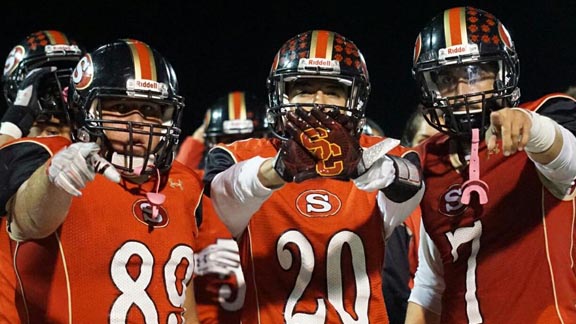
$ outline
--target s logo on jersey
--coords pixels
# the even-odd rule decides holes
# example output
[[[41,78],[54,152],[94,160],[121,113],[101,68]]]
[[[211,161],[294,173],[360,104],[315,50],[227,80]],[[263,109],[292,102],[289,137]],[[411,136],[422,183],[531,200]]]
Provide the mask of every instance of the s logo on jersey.
[[[299,195],[296,200],[296,207],[301,214],[307,217],[327,217],[335,215],[342,207],[342,202],[336,195],[325,190],[307,190]]]
[[[138,199],[133,203],[132,208],[133,214],[136,219],[147,226],[151,226],[156,228],[165,227],[168,222],[168,215],[166,210],[163,206],[158,206],[158,216],[154,219],[152,216],[152,207],[147,199]]]
[[[460,215],[466,210],[467,206],[461,203],[462,189],[461,184],[455,184],[450,186],[444,194],[440,197],[439,206],[439,211],[443,214],[447,216],[452,217]]]

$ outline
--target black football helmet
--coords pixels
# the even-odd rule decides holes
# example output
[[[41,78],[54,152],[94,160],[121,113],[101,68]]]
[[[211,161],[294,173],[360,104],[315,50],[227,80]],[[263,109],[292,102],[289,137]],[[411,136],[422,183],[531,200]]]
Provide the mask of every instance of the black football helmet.
[[[280,48],[275,57],[267,81],[267,86],[269,101],[269,109],[267,115],[273,134],[284,140],[287,136],[284,131],[284,115],[289,111],[296,108],[296,104],[289,104],[287,97],[287,84],[303,78],[321,78],[334,80],[346,86],[349,91],[346,107],[330,107],[322,105],[323,110],[339,112],[345,111],[354,125],[352,131],[355,135],[359,135],[363,129],[366,106],[370,91],[370,83],[366,63],[362,54],[356,45],[350,40],[335,32],[323,30],[312,30],[300,34],[290,39]],[[314,103],[309,106],[320,106]],[[306,106],[299,103],[298,106]]]
[[[456,137],[469,137],[473,128],[478,128],[483,134],[489,125],[489,113],[506,106],[512,107],[517,105],[520,95],[518,86],[519,74],[519,60],[512,40],[506,28],[493,14],[471,7],[456,7],[447,10],[433,18],[422,30],[416,40],[414,51],[412,72],[421,93],[421,100],[424,107],[424,116],[428,123],[440,131]],[[493,72],[496,77],[492,90],[469,93],[446,97],[440,95],[438,76],[449,69],[456,69],[472,75],[480,70]]]
[[[38,98],[41,111],[37,119],[54,117],[58,117],[61,121],[66,119],[64,90],[68,86],[71,73],[73,69],[84,54],[84,50],[78,46],[76,42],[60,31],[54,30],[40,30],[29,35],[11,50],[5,62],[2,78],[5,99],[10,106],[14,101],[21,83],[29,72],[36,68],[48,66],[56,66],[56,71],[43,78],[39,87]]]
[[[102,145],[102,155],[117,168],[128,173],[138,173],[137,168],[146,167],[140,174],[155,172],[154,168],[148,168],[152,165],[162,172],[171,167],[180,135],[181,116],[184,105],[183,99],[178,93],[178,85],[176,75],[170,63],[157,51],[141,41],[130,39],[122,39],[100,47],[82,58],[72,74],[69,93],[70,111],[72,122],[72,134],[75,141],[94,141]],[[103,119],[100,101],[104,99],[121,99],[140,100],[159,104],[162,108],[162,125],[146,123],[124,122]],[[147,153],[140,157],[134,156],[133,142],[128,143],[125,152],[114,152],[106,134],[108,131],[128,132],[131,140],[134,134],[142,134],[149,135],[149,141],[147,145]],[[160,142],[156,147],[152,147],[152,137],[161,137]],[[121,162],[115,157],[122,156]],[[135,164],[138,158],[142,160]]]
[[[233,91],[217,99],[206,112],[207,124],[204,135],[206,144],[209,149],[218,143],[229,143],[241,139],[252,137],[266,137],[269,131],[266,119],[266,104],[253,95],[242,91]]]

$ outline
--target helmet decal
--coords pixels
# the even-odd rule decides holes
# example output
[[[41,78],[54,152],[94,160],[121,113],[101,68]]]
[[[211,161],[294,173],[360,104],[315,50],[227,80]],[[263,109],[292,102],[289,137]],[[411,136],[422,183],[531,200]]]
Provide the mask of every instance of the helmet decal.
[[[328,59],[332,58],[332,54],[334,38],[334,33],[322,30],[312,32],[312,38],[310,51],[309,58],[323,58]]]
[[[416,40],[414,47],[413,60],[413,64],[417,62],[419,58],[421,53],[422,43],[422,39],[420,34],[419,34]]]
[[[12,49],[7,58],[5,62],[3,73],[4,76],[7,76],[11,74],[18,66],[22,60],[25,55],[25,51],[26,51],[24,47],[20,45],[17,45]]]
[[[456,45],[461,45],[468,40],[465,17],[465,8],[451,8],[453,9],[446,10],[444,14],[444,24],[445,30],[444,30],[446,45],[446,47],[450,47]]]
[[[513,46],[508,30],[500,23],[498,25],[498,31],[499,35],[503,42],[508,48],[512,48]]]
[[[127,44],[131,50],[134,64],[135,79],[141,79],[157,81],[157,76],[155,63],[153,57],[154,57],[149,46],[141,42],[133,40],[127,40]]]
[[[75,68],[73,72],[71,77],[77,89],[80,90],[86,89],[91,83],[93,79],[94,75],[94,71],[91,56],[90,54],[86,54],[79,62]]]
[[[228,94],[228,111],[230,120],[241,119],[247,119],[246,110],[246,104],[244,94],[244,92],[239,91],[235,91]]]
[[[132,39],[128,39],[126,42],[131,52],[134,65],[134,79],[127,79],[126,89],[130,92],[129,93],[135,90],[156,92],[159,93],[164,97],[168,97],[168,85],[157,81],[158,79],[156,66],[153,53],[150,47],[145,43]]]
[[[27,40],[30,48],[34,50],[39,46],[45,46],[53,44],[70,44],[68,37],[61,32],[53,30],[48,30],[46,31],[40,31],[32,34]]]

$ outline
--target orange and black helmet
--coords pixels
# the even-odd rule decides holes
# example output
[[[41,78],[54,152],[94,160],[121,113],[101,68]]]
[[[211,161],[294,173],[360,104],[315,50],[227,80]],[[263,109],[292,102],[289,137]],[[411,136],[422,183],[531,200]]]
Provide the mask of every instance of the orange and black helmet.
[[[61,119],[64,112],[64,105],[65,99],[62,91],[68,86],[71,73],[73,69],[84,54],[84,50],[72,39],[62,32],[55,30],[40,30],[29,35],[11,50],[6,59],[2,77],[4,96],[9,105],[15,100],[20,85],[30,71],[36,68],[50,66],[56,67],[56,71],[43,79],[38,95],[42,114],[55,115]]]
[[[268,120],[275,135],[284,138],[284,130],[283,117],[289,110],[294,109],[295,105],[287,103],[287,84],[304,78],[325,79],[334,80],[346,86],[348,90],[348,99],[345,107],[332,107],[337,111],[346,111],[355,124],[353,131],[356,135],[360,134],[363,128],[366,106],[370,91],[370,84],[367,66],[362,54],[356,45],[349,39],[333,31],[321,30],[310,30],[297,35],[285,42],[279,50],[274,58],[267,82],[267,86],[269,101]]]
[[[490,112],[506,106],[512,107],[517,105],[520,95],[518,84],[520,71],[518,55],[509,33],[500,20],[490,13],[473,7],[455,7],[446,10],[433,18],[421,31],[417,37],[414,48],[412,72],[420,91],[425,117],[429,123],[440,131],[456,136],[468,136],[473,128],[480,128],[483,132],[488,125]],[[494,73],[496,77],[492,90],[461,94],[444,98],[440,93],[437,78],[442,72],[455,67],[470,71],[475,68],[487,69]],[[482,109],[470,108],[474,106]]]
[[[178,84],[176,75],[170,63],[157,51],[144,42],[131,39],[122,39],[100,47],[82,58],[77,65],[72,75],[69,92],[70,112],[72,123],[72,135],[76,141],[96,141],[102,144],[105,157],[109,160],[114,153],[105,133],[110,130],[128,132],[132,135],[138,133],[154,136],[162,138],[157,147],[148,146],[148,152],[144,158],[152,160],[155,167],[162,171],[167,170],[172,164],[181,131],[180,126],[184,100],[178,93]],[[141,100],[157,103],[162,109],[162,124],[152,126],[131,122],[127,122],[119,127],[120,122],[103,119],[100,103],[101,98]],[[130,162],[123,165],[115,165],[118,169],[133,173]],[[131,142],[123,154],[133,161],[133,156],[129,156]],[[150,161],[145,161],[143,165],[148,165]]]
[[[232,91],[217,99],[206,112],[205,142],[209,149],[217,143],[229,143],[236,140],[252,137],[263,137],[267,135],[269,131],[266,119],[266,106],[263,100],[252,94],[242,91]]]

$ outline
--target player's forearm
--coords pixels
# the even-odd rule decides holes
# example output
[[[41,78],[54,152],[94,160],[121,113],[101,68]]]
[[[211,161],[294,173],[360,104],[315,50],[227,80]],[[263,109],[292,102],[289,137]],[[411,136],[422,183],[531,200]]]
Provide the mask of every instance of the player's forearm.
[[[440,315],[436,314],[413,302],[409,302],[407,308],[406,316],[405,320],[405,324],[435,324],[440,323]]]
[[[65,219],[70,207],[72,200],[72,196],[57,187],[50,182],[46,173],[46,164],[34,172],[30,178],[21,185],[12,202],[8,211],[11,217],[10,230],[10,236],[15,240],[20,241],[43,238],[55,232]]]

